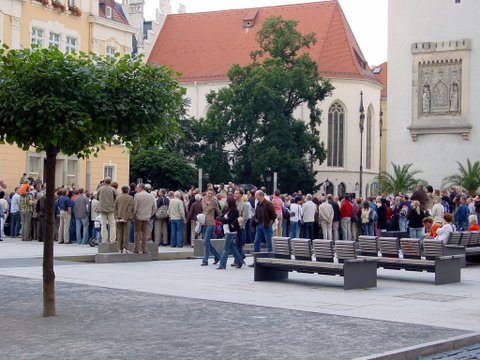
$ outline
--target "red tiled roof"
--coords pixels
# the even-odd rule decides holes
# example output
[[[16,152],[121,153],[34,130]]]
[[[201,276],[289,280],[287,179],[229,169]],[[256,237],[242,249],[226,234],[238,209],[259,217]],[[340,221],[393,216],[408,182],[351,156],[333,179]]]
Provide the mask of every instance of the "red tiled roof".
[[[385,62],[380,65],[372,67],[372,69],[379,69],[377,71],[373,70],[376,77],[381,83],[383,87],[381,91],[381,97],[383,98],[387,98],[387,80],[388,68],[388,64],[389,63]]]
[[[362,78],[378,82],[366,62],[337,0],[320,2],[259,8],[253,28],[243,28],[243,21],[253,13],[253,9],[241,9],[209,12],[177,14],[168,15],[147,62],[163,64],[182,74],[179,81],[226,80],[228,71],[233,64],[246,65],[251,62],[249,55],[251,51],[259,48],[254,37],[268,16],[281,16],[285,19],[293,19],[299,21],[297,28],[301,33],[316,32],[317,43],[308,50],[311,57],[317,62],[321,76],[333,78]]]
[[[113,0],[101,0],[99,6],[99,16],[104,18],[108,18],[106,14],[106,6],[110,6],[112,9],[112,16],[110,19],[117,22],[124,24],[129,25],[128,21],[124,13],[123,14],[122,5],[118,3],[117,3]]]

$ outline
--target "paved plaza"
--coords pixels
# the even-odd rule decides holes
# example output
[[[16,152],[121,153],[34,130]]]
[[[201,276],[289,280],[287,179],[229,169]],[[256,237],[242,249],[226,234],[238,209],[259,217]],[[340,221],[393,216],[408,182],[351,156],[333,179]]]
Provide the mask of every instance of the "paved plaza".
[[[371,358],[376,354],[391,353],[428,343],[435,344],[454,338],[468,338],[480,331],[480,265],[474,265],[462,270],[462,283],[437,286],[433,285],[433,274],[379,269],[378,288],[343,291],[343,279],[336,277],[291,273],[290,280],[275,282],[254,282],[252,268],[216,270],[214,266],[200,267],[200,260],[156,261],[145,263],[98,264],[64,261],[70,256],[93,255],[97,249],[78,245],[55,245],[55,254],[65,260],[55,262],[56,281],[57,317],[42,318],[42,283],[41,264],[42,244],[8,239],[0,244],[0,291],[2,295],[0,359],[181,359],[338,359]],[[480,356],[479,346],[469,346],[458,359],[474,359]],[[444,353],[436,356],[443,359],[448,358]]]

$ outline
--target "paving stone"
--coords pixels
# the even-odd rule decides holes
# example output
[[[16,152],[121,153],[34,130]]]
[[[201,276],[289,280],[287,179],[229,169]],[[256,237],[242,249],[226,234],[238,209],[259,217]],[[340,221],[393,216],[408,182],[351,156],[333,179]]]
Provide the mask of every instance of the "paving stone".
[[[0,340],[1,357],[7,359],[87,359],[91,360],[104,359],[278,359],[349,359],[468,333],[464,331],[444,328],[308,312],[304,311],[228,303],[82,285],[56,282],[57,317],[41,318],[42,304],[41,280],[0,276],[0,292],[2,296],[2,310],[0,314],[0,326],[2,333]]]

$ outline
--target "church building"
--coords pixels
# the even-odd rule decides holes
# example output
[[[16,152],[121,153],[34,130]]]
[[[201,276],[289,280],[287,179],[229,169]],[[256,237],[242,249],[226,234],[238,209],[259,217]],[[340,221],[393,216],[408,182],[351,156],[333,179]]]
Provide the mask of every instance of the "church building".
[[[211,91],[227,86],[228,82],[227,72],[233,64],[246,65],[251,62],[250,52],[258,48],[254,37],[267,17],[276,16],[299,21],[297,30],[303,33],[315,32],[317,41],[308,51],[311,58],[317,62],[321,77],[330,79],[335,88],[332,95],[317,105],[322,112],[321,137],[327,151],[327,157],[323,163],[316,165],[318,184],[323,184],[322,192],[343,195],[347,193],[366,196],[376,191],[375,179],[379,170],[380,136],[380,103],[382,86],[371,70],[361,50],[337,0],[320,2],[196,13],[166,14],[160,20],[163,25],[149,54],[148,62],[167,66],[180,73],[179,79],[187,91],[187,96],[190,100],[189,115],[199,118],[205,117],[208,110],[206,95]],[[308,111],[306,103],[295,111],[295,117],[308,121]]]

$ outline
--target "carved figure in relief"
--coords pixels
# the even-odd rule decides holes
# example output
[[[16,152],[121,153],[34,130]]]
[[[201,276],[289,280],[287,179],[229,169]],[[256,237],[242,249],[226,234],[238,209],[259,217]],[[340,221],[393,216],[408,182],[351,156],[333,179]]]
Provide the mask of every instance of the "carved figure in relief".
[[[450,90],[450,109],[448,109],[452,112],[458,112],[459,108],[458,103],[459,98],[458,93],[458,85],[457,83],[453,83]]]
[[[423,113],[430,113],[431,107],[431,97],[430,86],[427,84],[425,84],[423,88],[422,101],[423,99]]]

